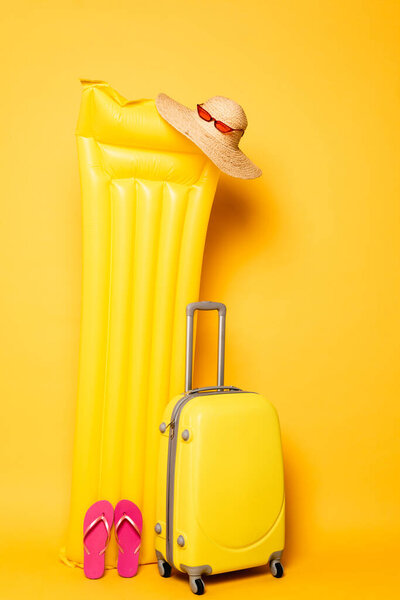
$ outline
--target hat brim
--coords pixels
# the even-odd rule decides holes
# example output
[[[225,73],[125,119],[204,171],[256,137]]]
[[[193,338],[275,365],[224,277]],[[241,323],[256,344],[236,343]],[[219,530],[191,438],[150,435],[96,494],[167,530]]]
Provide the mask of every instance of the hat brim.
[[[213,136],[209,134],[199,123],[199,119],[197,112],[176,101],[165,94],[159,94],[155,101],[156,107],[160,115],[177,130],[188,138],[202,150],[221,171],[234,177],[245,179],[253,179],[259,177],[262,173],[261,169],[256,166],[239,148],[231,148],[221,143]]]

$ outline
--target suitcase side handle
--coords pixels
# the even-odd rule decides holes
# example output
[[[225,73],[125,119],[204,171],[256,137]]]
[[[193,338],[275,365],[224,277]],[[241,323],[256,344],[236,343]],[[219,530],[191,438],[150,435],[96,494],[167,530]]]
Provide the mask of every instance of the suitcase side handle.
[[[194,314],[196,310],[218,310],[219,316],[218,341],[218,357],[217,380],[217,387],[224,387],[224,372],[225,350],[225,335],[226,313],[226,306],[221,303],[207,301],[188,303],[186,310],[187,321],[186,336],[186,360],[185,383],[185,392],[189,392],[192,388],[193,354],[193,328]]]

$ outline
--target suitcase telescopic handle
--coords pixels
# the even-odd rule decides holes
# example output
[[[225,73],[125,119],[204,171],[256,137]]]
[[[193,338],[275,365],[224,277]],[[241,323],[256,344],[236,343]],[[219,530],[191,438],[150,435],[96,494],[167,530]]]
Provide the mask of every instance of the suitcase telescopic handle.
[[[218,359],[217,382],[217,387],[224,387],[224,371],[225,349],[225,334],[226,312],[226,306],[221,303],[207,301],[188,303],[186,310],[187,321],[186,338],[186,362],[185,385],[185,392],[192,390],[193,351],[193,328],[194,314],[196,310],[218,310],[219,316],[218,341]]]

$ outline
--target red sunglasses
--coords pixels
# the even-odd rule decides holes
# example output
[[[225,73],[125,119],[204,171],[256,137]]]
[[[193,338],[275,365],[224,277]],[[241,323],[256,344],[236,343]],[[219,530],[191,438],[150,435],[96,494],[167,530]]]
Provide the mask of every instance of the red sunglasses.
[[[226,124],[221,121],[217,120],[211,116],[209,112],[202,108],[202,104],[197,104],[197,110],[198,114],[201,118],[207,122],[214,121],[214,125],[219,132],[225,133],[229,133],[233,131],[242,131],[242,136],[245,130],[242,129],[235,129]]]

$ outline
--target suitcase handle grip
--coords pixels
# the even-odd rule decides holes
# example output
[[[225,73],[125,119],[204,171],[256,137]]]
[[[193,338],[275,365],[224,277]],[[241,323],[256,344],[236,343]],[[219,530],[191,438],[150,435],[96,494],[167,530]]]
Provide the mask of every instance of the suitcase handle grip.
[[[226,312],[226,306],[222,303],[203,301],[188,304],[186,310],[187,319],[186,338],[186,361],[185,384],[185,392],[189,392],[192,388],[193,354],[193,328],[194,314],[196,310],[218,310],[219,316],[218,343],[218,359],[217,382],[217,387],[224,387],[224,371],[225,349],[225,334]]]
[[[201,301],[199,302],[194,302],[187,305],[186,310],[186,315],[193,317],[195,310],[201,310],[205,311],[214,310],[218,310],[220,317],[222,314],[225,318],[226,314],[226,306],[222,303],[213,302],[209,301]]]

